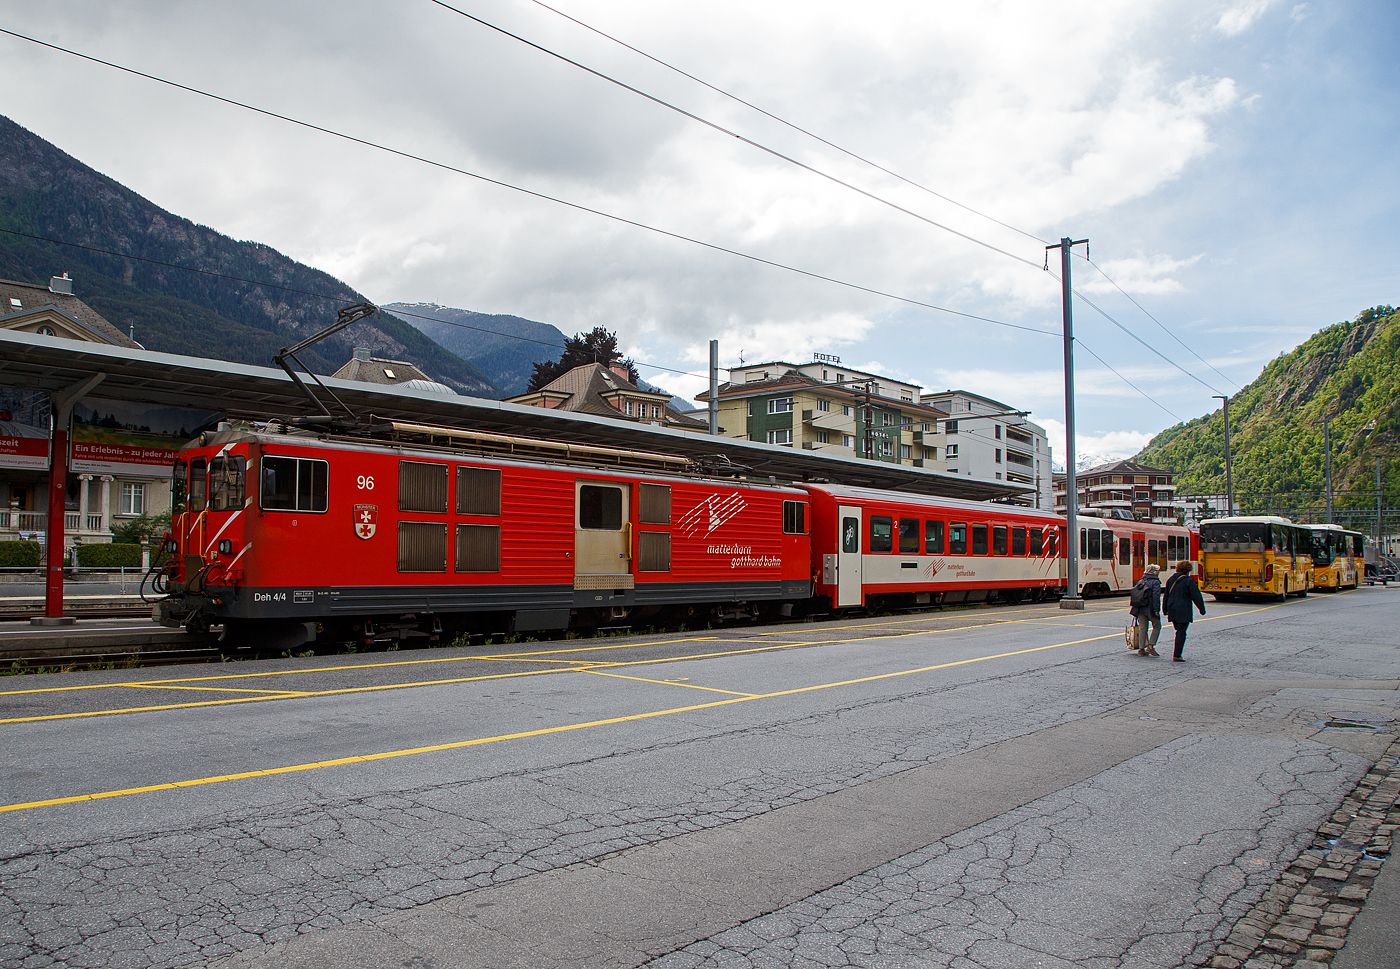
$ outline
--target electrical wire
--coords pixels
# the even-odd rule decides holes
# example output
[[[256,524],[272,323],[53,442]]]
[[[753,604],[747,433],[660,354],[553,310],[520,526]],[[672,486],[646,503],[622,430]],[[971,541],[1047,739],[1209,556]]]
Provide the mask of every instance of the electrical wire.
[[[428,0],[430,2],[599,78],[750,146],[874,201],[982,247],[1035,268],[1039,268],[1033,261],[945,225],[812,166],[637,88],[451,5],[443,0]]]
[[[1102,359],[1099,355],[1077,338],[1074,338],[1074,342],[1096,359],[1102,365],[1116,375],[1126,384],[1146,399],[1173,417],[1177,423],[1182,423],[1182,419],[1164,405],[1138,387]]]
[[[338,138],[536,198],[674,239],[778,269],[880,297],[968,319],[1022,331],[1053,336],[1053,332],[962,312],[923,301],[901,296],[788,265],[691,237],[526,188],[348,134],[209,92],[27,36],[1,27],[0,33],[181,90]]]
[[[1227,382],[1235,386],[1237,390],[1241,389],[1239,385],[1208,362],[1193,349],[1181,340],[1103,270],[1086,255],[1082,258],[1129,300],[1160,328],[1170,336],[1180,345]]]
[[[940,193],[779,116],[763,108],[636,47],[540,0],[530,0],[535,4],[650,61],[810,138],[904,183],[1034,241],[1045,244],[1046,240]]]

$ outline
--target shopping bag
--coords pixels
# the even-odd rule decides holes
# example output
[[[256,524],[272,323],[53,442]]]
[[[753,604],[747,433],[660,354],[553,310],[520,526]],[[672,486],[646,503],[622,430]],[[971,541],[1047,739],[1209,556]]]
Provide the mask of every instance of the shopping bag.
[[[1127,649],[1137,651],[1136,638],[1136,622],[1126,625],[1125,628],[1125,642]]]

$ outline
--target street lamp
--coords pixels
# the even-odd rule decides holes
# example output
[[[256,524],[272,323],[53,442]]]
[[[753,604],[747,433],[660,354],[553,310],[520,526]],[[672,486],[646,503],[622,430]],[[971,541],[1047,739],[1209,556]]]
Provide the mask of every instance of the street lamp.
[[[1333,497],[1330,454],[1330,418],[1324,417],[1325,484],[1326,488],[1326,522],[1333,523]]]

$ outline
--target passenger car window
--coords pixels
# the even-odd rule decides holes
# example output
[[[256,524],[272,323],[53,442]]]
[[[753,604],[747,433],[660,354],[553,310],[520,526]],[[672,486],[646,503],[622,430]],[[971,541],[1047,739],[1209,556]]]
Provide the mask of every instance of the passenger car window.
[[[925,521],[925,550],[927,554],[942,554],[944,550],[944,523],[940,521],[931,521]]]
[[[870,520],[870,539],[868,551],[873,552],[891,552],[893,547],[893,518],[884,516],[872,516]]]
[[[972,525],[971,555],[986,555],[988,550],[988,527],[985,525]]]
[[[1026,529],[1022,527],[1013,527],[1011,533],[1011,550],[1013,555],[1022,556],[1026,555]]]
[[[1008,530],[1006,526],[993,526],[992,531],[992,553],[998,555],[1003,555],[1007,554],[1008,548]]]
[[[967,525],[962,523],[952,523],[949,527],[949,553],[954,554],[966,554],[967,548]]]
[[[906,554],[918,554],[920,538],[920,520],[909,518],[900,518],[899,523],[899,552]]]

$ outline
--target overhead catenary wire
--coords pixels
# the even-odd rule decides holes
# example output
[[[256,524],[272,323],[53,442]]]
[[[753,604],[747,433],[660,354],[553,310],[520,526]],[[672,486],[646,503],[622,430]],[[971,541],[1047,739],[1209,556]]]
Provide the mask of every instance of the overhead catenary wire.
[[[787,127],[910,186],[1034,241],[1044,244],[1048,241],[915,181],[759,106],[624,41],[540,0],[530,0],[535,4],[656,64]]]
[[[144,72],[0,27],[0,33],[155,82],[380,151],[485,182],[503,188],[677,240],[803,276],[884,298],[976,321],[1053,337],[1053,331],[1020,325],[964,312],[795,267],[726,247],[540,192],[342,132]]]
[[[1075,336],[1074,342],[1096,359],[1102,365],[1139,394],[1171,416],[1178,423],[1182,422],[1181,418],[1159,401],[1154,398],[1129,380],[1125,376],[1108,364],[1096,353]]]

